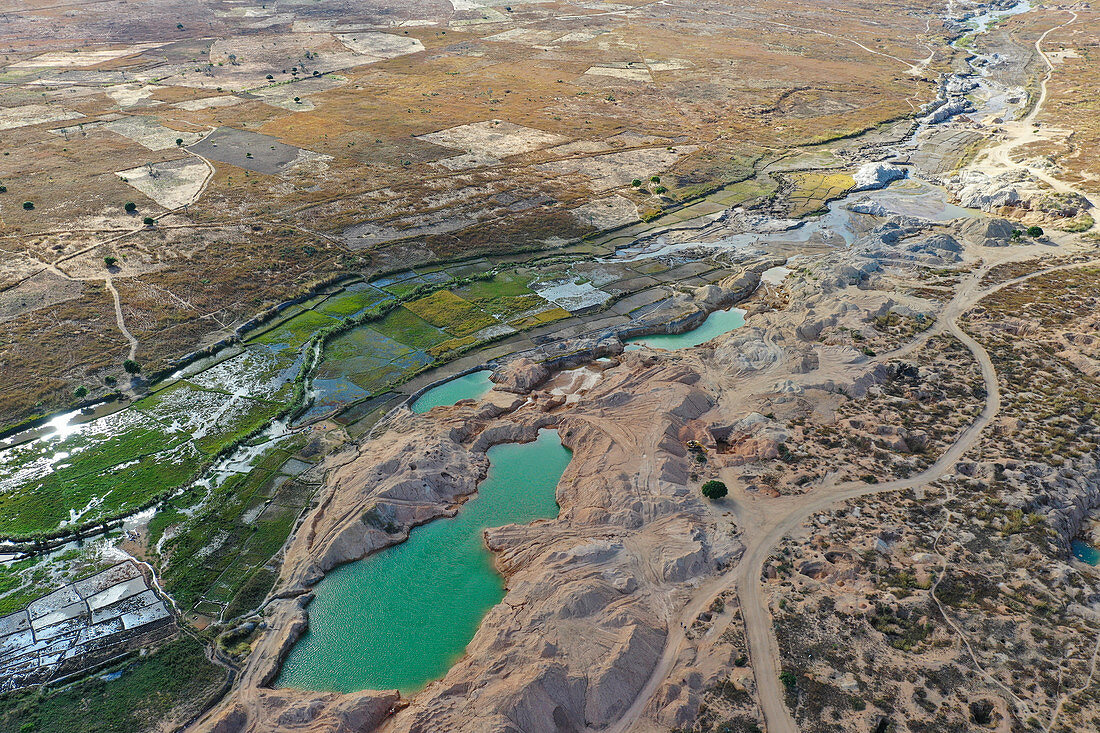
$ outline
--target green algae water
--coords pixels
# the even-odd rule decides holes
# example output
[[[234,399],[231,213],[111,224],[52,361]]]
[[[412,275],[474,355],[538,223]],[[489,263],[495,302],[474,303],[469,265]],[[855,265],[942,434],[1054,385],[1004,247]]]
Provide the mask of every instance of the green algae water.
[[[314,589],[316,597],[309,606],[310,626],[286,658],[276,686],[344,692],[372,689],[397,689],[407,694],[440,677],[461,657],[487,611],[504,598],[504,580],[493,567],[491,553],[483,546],[483,529],[558,516],[554,490],[572,455],[561,444],[556,431],[544,430],[533,443],[498,445],[489,450],[490,469],[476,496],[462,506],[454,519],[440,519],[413,529],[407,541],[333,570]]]
[[[658,334],[629,339],[628,344],[643,344],[650,347],[671,350],[695,346],[701,344],[744,325],[744,319],[745,311],[738,308],[732,308],[725,311],[716,311],[710,314],[701,325],[692,330],[679,334]]]
[[[416,400],[411,407],[412,411],[416,413],[426,412],[434,407],[444,405],[452,405],[460,400],[472,398],[476,399],[482,397],[492,388],[493,384],[489,378],[491,370],[481,370],[448,381],[427,391]]]

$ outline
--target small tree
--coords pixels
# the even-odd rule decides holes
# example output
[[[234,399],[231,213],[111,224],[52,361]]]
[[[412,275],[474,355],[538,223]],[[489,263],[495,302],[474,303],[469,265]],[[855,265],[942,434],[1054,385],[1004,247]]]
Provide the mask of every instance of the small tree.
[[[779,676],[780,680],[788,690],[793,690],[797,684],[797,678],[791,671],[782,671]]]
[[[124,210],[128,213],[134,213],[137,209],[136,203],[132,202],[127,202],[124,206]]]
[[[631,185],[636,188],[641,186],[643,182],[639,179],[636,178],[632,180]]]
[[[74,396],[78,399],[82,399],[88,395],[88,389],[82,385],[78,386],[74,392]]]
[[[104,259],[105,266],[108,268],[112,268],[116,265],[118,261],[116,257],[112,256],[105,256]]]
[[[182,147],[184,140],[181,138],[177,138],[175,141],[176,146],[178,147]]]
[[[123,362],[123,367],[126,372],[130,374],[136,374],[141,371],[141,365],[132,359],[128,359]]]
[[[651,176],[649,180],[653,183],[659,183],[662,181],[661,180],[660,176],[654,175],[652,176]]]
[[[707,498],[713,501],[718,500],[724,497],[728,494],[728,490],[726,486],[722,481],[716,480],[709,480],[701,486],[701,493]]]
[[[662,185],[658,185],[653,189],[655,193],[659,195],[667,192],[667,188]]]
[[[5,185],[0,184],[0,193],[6,193],[7,191],[7,189]]]
[[[22,206],[24,210],[33,210],[35,207],[34,203],[30,201],[25,201]]]
[[[146,216],[143,220],[143,224],[146,226],[152,226],[155,224],[155,220],[151,217]]]
[[[1043,236],[1044,231],[1041,227],[1037,226],[1031,226],[1025,231],[1029,237],[1035,238]]]

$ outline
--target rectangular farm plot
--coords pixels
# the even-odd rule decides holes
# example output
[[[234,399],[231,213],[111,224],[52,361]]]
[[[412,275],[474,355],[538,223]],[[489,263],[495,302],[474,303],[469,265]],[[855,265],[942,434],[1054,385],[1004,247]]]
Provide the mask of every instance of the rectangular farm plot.
[[[564,143],[568,139],[555,134],[499,120],[490,120],[482,122],[463,125],[420,136],[417,139],[445,147],[461,150],[474,155],[489,158],[501,158],[533,151],[541,148]]]
[[[454,336],[459,337],[467,336],[496,323],[496,320],[473,304],[450,291],[443,290],[407,304],[404,306],[429,323],[445,330]]]
[[[322,362],[318,369],[317,375],[319,379],[335,380],[347,375],[367,372],[376,369],[414,352],[416,349],[379,333],[371,328],[359,327],[339,335],[326,344]]]
[[[567,310],[576,311],[600,305],[612,297],[607,293],[594,287],[591,282],[577,277],[544,282],[537,286],[536,292],[543,298],[554,303]]]
[[[521,316],[509,324],[519,330],[522,330],[536,327],[571,317],[573,315],[568,311],[559,307],[554,307],[547,310],[532,314]]]
[[[382,320],[372,324],[373,330],[398,342],[419,349],[425,349],[450,339],[449,334],[435,327],[405,307],[398,307],[389,312]]]
[[[83,117],[82,113],[42,104],[33,104],[16,107],[11,107],[0,110],[0,130],[12,129],[26,126],[77,119]]]
[[[200,192],[208,174],[207,165],[201,161],[189,157],[181,159],[156,163],[116,172],[116,175],[129,185],[147,196],[163,207],[169,209],[174,209],[191,203]]]
[[[417,292],[421,288],[429,284],[418,276],[413,277],[397,282],[385,285],[384,290],[399,298],[406,298]]]
[[[345,377],[334,379],[317,378],[313,380],[312,385],[314,393],[312,403],[307,411],[295,420],[295,425],[308,423],[319,417],[326,415],[344,406],[369,398],[371,394]]]
[[[789,175],[795,189],[789,194],[792,206],[791,216],[803,216],[821,210],[827,202],[840,196],[855,186],[855,182],[851,175],[842,173],[797,172]]]
[[[324,387],[334,390],[333,397],[341,391],[351,402],[386,390],[434,360],[422,350],[413,348],[379,332],[372,328],[360,327],[336,337],[327,345],[323,361],[318,371],[317,377]],[[438,331],[440,342],[448,338],[446,334]]]
[[[357,385],[372,394],[380,394],[405,381],[421,369],[427,366],[433,362],[433,358],[425,352],[415,351],[398,358],[392,362],[366,372],[350,375],[349,379]]]
[[[206,158],[237,166],[252,171],[267,174],[278,174],[297,161],[302,149],[284,143],[273,137],[254,132],[221,127],[203,139],[188,147],[188,149]]]
[[[336,324],[336,320],[322,313],[308,310],[290,319],[275,328],[260,335],[254,339],[258,343],[273,346],[291,347],[296,348],[301,346],[309,340],[316,331]]]
[[[392,300],[393,296],[367,283],[357,283],[348,287],[344,292],[330,298],[316,308],[317,311],[334,318],[346,319],[353,318],[362,314],[368,309],[385,301]]]
[[[485,312],[502,321],[507,321],[519,315],[549,306],[546,301],[529,289],[528,283],[534,278],[513,273],[501,273],[488,280],[477,281],[454,291],[457,295],[475,304]]]

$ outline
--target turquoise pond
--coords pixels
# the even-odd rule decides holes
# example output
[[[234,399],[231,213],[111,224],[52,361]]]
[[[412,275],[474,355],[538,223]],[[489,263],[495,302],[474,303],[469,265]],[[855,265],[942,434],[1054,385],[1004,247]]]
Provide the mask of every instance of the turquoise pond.
[[[733,308],[725,311],[716,311],[710,314],[702,324],[693,330],[678,334],[657,334],[629,339],[627,343],[643,345],[663,349],[672,350],[694,346],[701,344],[744,325],[745,310]]]
[[[492,374],[490,370],[481,370],[452,379],[425,392],[411,405],[412,412],[421,413],[426,412],[435,406],[452,405],[463,399],[477,399],[485,395],[492,388],[493,384],[488,377]]]
[[[463,505],[454,519],[440,519],[413,529],[407,541],[333,570],[314,588],[315,598],[308,607],[310,627],[292,649],[283,666],[276,686],[342,692],[370,689],[397,689],[407,694],[442,676],[461,656],[488,610],[504,598],[504,579],[493,567],[492,556],[483,543],[483,529],[557,517],[556,486],[572,455],[561,444],[556,431],[544,430],[533,443],[497,445],[489,450],[490,469],[476,496]]]
[[[1074,557],[1092,566],[1100,565],[1100,551],[1091,545],[1081,540],[1071,540],[1071,550]]]

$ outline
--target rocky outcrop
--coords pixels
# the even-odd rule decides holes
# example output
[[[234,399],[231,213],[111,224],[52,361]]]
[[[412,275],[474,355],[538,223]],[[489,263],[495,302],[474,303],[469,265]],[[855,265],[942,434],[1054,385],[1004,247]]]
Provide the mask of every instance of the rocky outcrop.
[[[856,185],[851,192],[874,190],[882,188],[892,181],[905,178],[907,174],[905,169],[889,163],[874,162],[862,165],[853,176]]]
[[[962,98],[952,98],[939,105],[926,117],[924,121],[930,124],[938,124],[960,114],[974,111],[975,107],[968,99]]]
[[[551,371],[545,364],[535,361],[528,357],[520,357],[511,361],[494,371],[490,378],[499,389],[524,394],[546,381],[551,376]]]
[[[630,338],[658,333],[675,334],[687,332],[697,327],[714,311],[728,308],[744,300],[759,287],[761,273],[772,267],[783,264],[785,260],[777,258],[758,263],[739,274],[726,279],[719,283],[696,288],[689,292],[680,292],[654,309],[643,319],[615,329],[617,337],[624,340]]]
[[[1008,220],[983,217],[969,220],[960,227],[960,233],[965,237],[982,246],[991,247],[1002,247],[1011,245],[1013,233],[1018,227]]]
[[[501,390],[524,394],[544,383],[553,373],[586,364],[598,359],[616,356],[623,352],[623,343],[612,334],[590,337],[556,341],[543,345],[512,358],[494,370],[490,378]]]
[[[1022,205],[1027,206],[1027,201],[1034,196],[1039,185],[1037,180],[1025,170],[1013,170],[994,175],[975,170],[968,170],[960,175],[948,179],[945,183],[955,196],[960,206],[990,212],[995,212],[1003,207]]]
[[[374,692],[370,691],[346,695],[289,690],[265,690],[258,693],[257,707],[262,711],[261,716],[250,716],[243,705],[236,705],[224,713],[212,724],[211,733],[292,733],[296,731],[325,731],[329,733],[357,733],[374,729],[400,705],[400,694],[395,691]],[[263,724],[255,724],[256,717],[262,718]]]
[[[1100,463],[1095,453],[1088,453],[1057,467],[1044,464],[1031,464],[1003,468],[1003,475],[1018,487],[1016,493],[1008,500],[1009,504],[1029,512],[1041,513],[1055,531],[1057,539],[1063,551],[1068,554],[1071,540],[1080,534],[1085,521],[1100,505]]]

